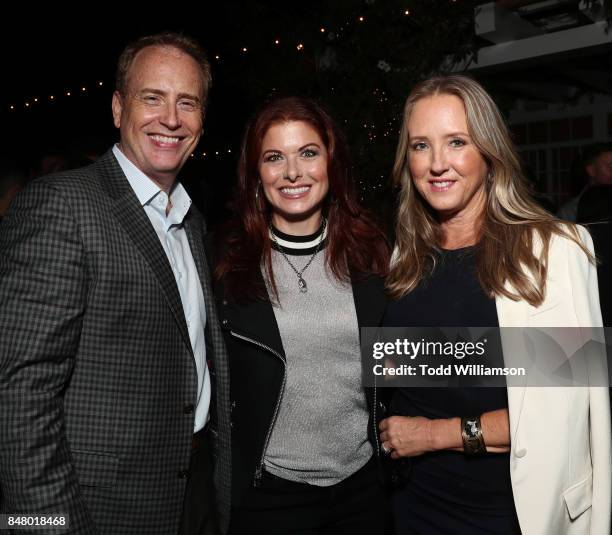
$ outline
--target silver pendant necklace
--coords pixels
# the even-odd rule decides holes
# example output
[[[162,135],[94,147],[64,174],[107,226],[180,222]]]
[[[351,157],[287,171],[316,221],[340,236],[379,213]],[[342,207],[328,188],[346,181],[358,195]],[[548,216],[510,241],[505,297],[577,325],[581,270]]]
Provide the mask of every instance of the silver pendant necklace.
[[[327,221],[323,218],[319,242],[314,252],[304,267],[299,271],[289,259],[282,247],[277,240],[272,227],[272,224],[269,225],[270,235],[282,256],[296,275],[298,279],[298,286],[301,293],[305,293],[309,290],[306,281],[303,276],[304,273],[313,261],[320,249],[324,238]]]

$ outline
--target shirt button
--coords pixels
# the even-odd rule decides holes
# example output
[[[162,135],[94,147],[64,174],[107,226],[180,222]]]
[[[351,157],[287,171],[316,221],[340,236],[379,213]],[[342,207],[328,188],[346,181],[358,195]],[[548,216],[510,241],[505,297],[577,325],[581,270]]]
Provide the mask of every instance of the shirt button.
[[[225,326],[229,325],[227,324],[229,323],[227,319],[223,319],[222,321],[222,325]]]
[[[185,414],[192,414],[195,408],[193,404],[185,404],[183,408],[184,415]]]
[[[178,472],[177,477],[180,479],[187,479],[189,472],[188,470],[182,470]]]

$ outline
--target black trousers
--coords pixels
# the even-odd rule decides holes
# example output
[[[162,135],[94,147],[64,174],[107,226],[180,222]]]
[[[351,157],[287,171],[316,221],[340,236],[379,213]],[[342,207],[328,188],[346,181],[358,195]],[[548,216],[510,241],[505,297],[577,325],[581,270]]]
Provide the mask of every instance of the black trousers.
[[[213,460],[209,437],[202,431],[197,434],[199,440],[195,441],[190,462],[189,473],[186,489],[179,535],[219,535],[213,480]]]
[[[289,481],[264,472],[260,486],[249,490],[240,506],[232,508],[229,532],[232,535],[248,535],[259,533],[270,535],[383,535],[390,518],[388,502],[378,474],[376,462],[373,458],[361,469],[341,482],[328,487],[321,487]]]

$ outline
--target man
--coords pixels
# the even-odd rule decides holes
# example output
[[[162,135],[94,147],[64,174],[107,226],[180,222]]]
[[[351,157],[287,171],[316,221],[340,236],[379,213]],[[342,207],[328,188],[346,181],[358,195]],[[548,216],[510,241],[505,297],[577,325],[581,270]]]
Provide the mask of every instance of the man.
[[[587,178],[587,183],[580,193],[560,207],[557,214],[559,218],[569,221],[576,222],[577,218],[578,205],[582,196],[590,187],[600,185],[612,185],[612,144],[608,143],[597,143],[586,148],[583,158],[584,171]]]
[[[160,34],[140,39],[126,48],[119,59],[116,90],[112,102],[113,121],[120,132],[120,142],[91,166],[37,179],[17,197],[0,229],[0,457],[1,513],[69,514],[70,533],[119,535],[217,533],[212,495],[216,490],[219,531],[224,532],[228,522],[230,463],[229,382],[225,351],[212,298],[207,263],[203,251],[204,221],[175,177],[199,141],[211,70],[197,42],[178,34]],[[212,439],[216,441],[215,491],[211,482],[210,452]]]

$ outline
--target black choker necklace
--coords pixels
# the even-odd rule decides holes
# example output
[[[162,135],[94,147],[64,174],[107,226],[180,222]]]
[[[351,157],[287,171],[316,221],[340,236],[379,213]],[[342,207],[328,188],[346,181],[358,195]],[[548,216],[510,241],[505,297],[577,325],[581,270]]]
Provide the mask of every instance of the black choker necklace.
[[[310,265],[320,250],[325,237],[325,233],[327,222],[323,217],[321,228],[313,235],[302,237],[297,237],[284,234],[273,227],[270,222],[269,229],[270,236],[277,249],[294,272],[298,279],[298,286],[301,293],[306,293],[308,289],[306,281],[302,275]],[[317,235],[319,236],[318,243],[307,264],[299,271],[289,259],[283,247],[279,242],[279,238],[285,241],[289,241],[293,244],[302,243],[308,245]]]

